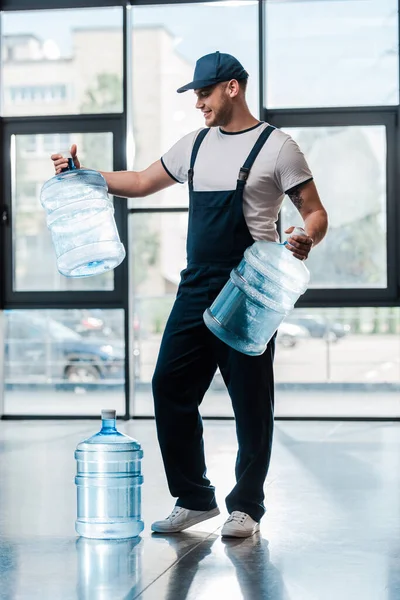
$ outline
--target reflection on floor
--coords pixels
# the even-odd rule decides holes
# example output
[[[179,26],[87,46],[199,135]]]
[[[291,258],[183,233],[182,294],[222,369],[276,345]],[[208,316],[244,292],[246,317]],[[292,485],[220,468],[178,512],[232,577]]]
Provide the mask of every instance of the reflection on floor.
[[[249,539],[223,541],[218,533],[226,515],[224,497],[233,483],[233,468],[236,448],[233,422],[208,421],[204,424],[209,475],[216,487],[222,515],[177,535],[151,535],[150,522],[168,514],[174,504],[167,491],[153,421],[120,422],[119,428],[140,441],[144,449],[143,514],[146,526],[141,538],[116,542],[86,540],[75,536],[74,450],[77,443],[98,429],[98,422],[0,422],[0,600],[134,600],[210,600],[223,598],[229,600],[400,600],[400,423],[379,423],[277,422],[273,458],[266,488],[268,512],[262,521],[261,533]]]

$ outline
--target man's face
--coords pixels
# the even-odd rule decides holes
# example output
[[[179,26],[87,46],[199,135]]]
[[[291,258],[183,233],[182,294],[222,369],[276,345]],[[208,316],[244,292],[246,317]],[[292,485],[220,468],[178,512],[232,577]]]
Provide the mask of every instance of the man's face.
[[[197,97],[196,108],[202,111],[205,119],[205,126],[210,127],[223,126],[229,123],[232,115],[232,103],[229,94],[227,93],[228,83],[221,83],[211,86],[195,90],[195,93]]]

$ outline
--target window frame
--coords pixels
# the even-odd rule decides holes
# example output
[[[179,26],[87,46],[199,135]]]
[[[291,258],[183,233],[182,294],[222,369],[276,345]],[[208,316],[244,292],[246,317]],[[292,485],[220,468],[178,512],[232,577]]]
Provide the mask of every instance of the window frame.
[[[78,131],[84,133],[111,132],[113,136],[113,170],[126,170],[127,112],[127,102],[130,77],[128,59],[128,51],[130,43],[129,14],[124,1],[104,1],[100,6],[98,1],[80,2],[60,0],[57,9],[66,8],[103,8],[107,6],[122,6],[123,66],[123,104],[121,113],[70,115],[7,117],[0,117],[0,164],[5,177],[0,182],[0,310],[19,308],[85,308],[124,309],[125,374],[125,409],[124,418],[128,419],[132,416],[130,410],[130,398],[133,390],[131,378],[130,333],[129,323],[130,309],[128,290],[129,282],[129,262],[127,208],[127,199],[114,196],[115,206],[115,218],[121,240],[127,251],[125,259],[114,272],[114,289],[109,291],[80,291],[65,293],[61,291],[49,292],[35,292],[13,291],[12,286],[13,275],[12,260],[11,217],[12,205],[11,186],[12,180],[10,154],[11,134],[25,134],[74,133]],[[34,2],[30,0],[0,0],[0,26],[1,24],[1,10],[16,10],[54,9],[54,3],[45,1]],[[2,392],[0,394],[0,419],[3,412]],[[27,418],[36,418],[32,414]],[[44,418],[52,418],[51,414]],[[61,414],[55,418],[63,418]]]
[[[1,310],[5,308],[123,308],[125,316],[125,381],[126,419],[135,416],[134,397],[130,400],[133,389],[130,382],[130,346],[129,314],[130,310],[129,283],[128,215],[144,212],[187,212],[186,208],[127,208],[126,199],[115,198],[116,218],[121,238],[127,249],[127,257],[115,272],[115,290],[108,292],[44,292],[13,292],[10,283],[13,274],[8,255],[12,246],[9,226],[2,226],[2,218],[5,209],[10,209],[10,139],[12,134],[53,133],[55,128],[60,134],[80,131],[84,133],[102,132],[106,126],[114,135],[114,170],[126,169],[126,146],[128,127],[132,127],[132,121],[129,117],[131,85],[131,42],[130,7],[139,6],[191,4],[210,2],[215,0],[109,0],[58,0],[56,9],[53,0],[0,0],[0,21],[2,11],[20,11],[118,7],[123,8],[123,112],[119,114],[93,115],[68,115],[49,117],[0,117],[0,165],[5,176],[0,186],[0,328],[2,317]],[[387,195],[388,282],[389,289],[343,289],[336,292],[335,301],[331,298],[333,290],[309,290],[298,302],[298,307],[400,306],[400,272],[396,272],[396,262],[400,266],[400,239],[396,233],[400,226],[400,206],[396,206],[396,196],[400,188],[400,153],[396,150],[400,140],[400,105],[379,107],[310,109],[280,109],[268,110],[266,103],[266,85],[268,81],[265,47],[266,43],[265,10],[267,0],[258,0],[259,29],[258,46],[259,70],[259,117],[278,126],[304,127],[338,125],[386,125],[388,134]],[[29,418],[54,418],[50,415],[29,416]],[[400,27],[400,0],[398,4],[398,31]],[[1,401],[2,389],[0,385],[0,419],[2,411]],[[0,342],[0,369],[2,347]]]
[[[400,304],[400,276],[396,264],[400,257],[400,248],[396,225],[400,219],[399,209],[396,200],[398,185],[398,179],[396,172],[399,158],[398,157],[396,133],[398,118],[398,107],[355,107],[357,108],[321,109],[291,109],[269,110],[264,108],[263,119],[280,128],[289,127],[309,127],[362,126],[382,125],[386,127],[387,150],[386,176],[387,196],[387,211],[386,215],[387,237],[387,288],[338,288],[334,290],[334,298],[332,289],[309,289],[299,300],[296,306],[305,308],[320,307],[363,306],[390,306]]]
[[[82,8],[94,8],[118,6],[140,6],[163,5],[165,0],[103,0],[100,5],[99,0],[57,0],[57,7],[54,6],[54,1],[50,0],[0,0],[0,10],[6,11],[29,10],[48,10]],[[212,2],[216,0],[168,0],[168,4],[190,4]],[[258,0],[262,2],[263,0]]]
[[[118,6],[123,6],[127,3],[122,0],[103,0],[100,5],[99,0],[58,0],[56,8],[51,0],[0,0],[0,10],[6,11],[43,10],[51,10],[81,8],[98,8]]]
[[[27,307],[65,307],[71,305],[78,307],[96,306],[101,307],[113,307],[118,308],[123,306],[125,291],[125,273],[127,269],[127,258],[114,272],[114,290],[104,291],[17,291],[13,289],[14,261],[12,249],[12,196],[11,153],[11,135],[17,135],[67,133],[96,133],[107,132],[113,134],[113,170],[121,170],[125,168],[124,138],[125,124],[121,115],[96,115],[70,116],[50,116],[45,120],[41,117],[18,118],[8,117],[3,119],[3,159],[4,172],[2,187],[3,204],[8,213],[8,224],[3,228],[3,270],[5,274],[4,289],[4,301],[8,308]],[[126,248],[127,240],[125,222],[126,200],[115,196],[115,218],[122,242]]]

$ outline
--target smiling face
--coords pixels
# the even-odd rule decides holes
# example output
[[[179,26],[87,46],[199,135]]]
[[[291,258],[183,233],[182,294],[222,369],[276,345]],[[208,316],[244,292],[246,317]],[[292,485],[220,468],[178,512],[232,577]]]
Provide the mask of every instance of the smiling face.
[[[237,90],[232,97],[232,82],[225,82],[212,86],[194,90],[197,97],[196,108],[202,111],[205,119],[205,125],[208,127],[225,126],[231,121],[233,113],[233,99],[237,94]],[[237,82],[235,82],[237,87]]]

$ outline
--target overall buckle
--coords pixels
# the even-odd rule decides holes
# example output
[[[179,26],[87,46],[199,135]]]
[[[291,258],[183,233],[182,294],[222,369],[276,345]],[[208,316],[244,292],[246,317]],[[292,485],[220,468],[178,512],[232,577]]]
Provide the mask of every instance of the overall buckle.
[[[246,182],[248,178],[250,171],[250,169],[248,168],[242,167],[239,172],[238,179],[240,181]]]

